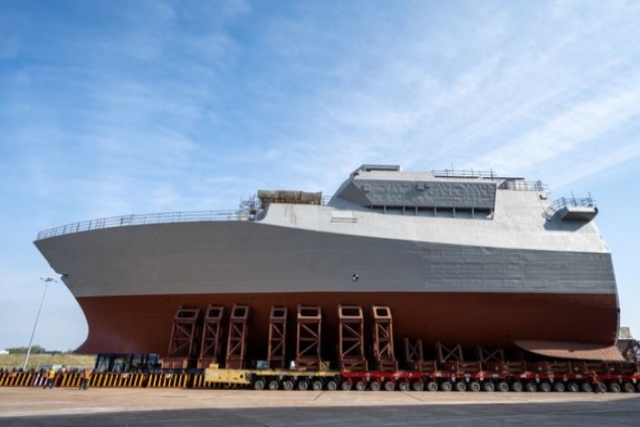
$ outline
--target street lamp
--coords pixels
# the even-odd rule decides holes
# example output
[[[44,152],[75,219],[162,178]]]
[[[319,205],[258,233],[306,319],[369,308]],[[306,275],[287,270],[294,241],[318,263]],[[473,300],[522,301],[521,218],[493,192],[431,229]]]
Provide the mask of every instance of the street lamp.
[[[34,336],[37,326],[39,318],[47,292],[49,284],[50,282],[58,283],[57,280],[49,277],[39,279],[45,282],[45,288],[40,304],[35,321],[32,331],[26,354],[22,368],[24,372],[26,368],[30,354],[33,340]]]

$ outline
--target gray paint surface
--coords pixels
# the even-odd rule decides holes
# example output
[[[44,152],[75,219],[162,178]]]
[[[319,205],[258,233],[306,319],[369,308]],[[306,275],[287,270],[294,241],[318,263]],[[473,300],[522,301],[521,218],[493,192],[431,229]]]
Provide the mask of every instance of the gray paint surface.
[[[490,182],[421,181],[375,180],[369,179],[354,179],[350,186],[336,196],[363,206],[390,206],[431,208],[435,207],[444,208],[471,208],[492,210],[495,206],[496,182]]]
[[[616,294],[616,286],[610,253],[593,221],[565,221],[544,215],[551,205],[544,191],[497,190],[497,181],[477,178],[440,178],[429,172],[403,172],[386,166],[379,170],[357,170],[342,185],[328,206],[272,202],[256,221],[187,222],[121,226],[74,233],[36,241],[36,245],[76,296],[275,292],[518,292]],[[465,213],[395,209],[384,213],[367,208],[372,204],[388,206],[425,206],[490,208],[491,214],[476,215],[470,211]],[[356,283],[352,279],[354,273],[360,278]]]
[[[507,292],[584,293],[616,293],[615,282],[610,255],[605,253],[589,253],[507,249],[361,237],[235,221],[145,225],[105,229],[72,234],[35,242],[57,273],[69,275],[62,278],[75,296],[134,295],[187,293],[383,291],[388,292]],[[353,274],[360,276],[357,282],[352,281]]]

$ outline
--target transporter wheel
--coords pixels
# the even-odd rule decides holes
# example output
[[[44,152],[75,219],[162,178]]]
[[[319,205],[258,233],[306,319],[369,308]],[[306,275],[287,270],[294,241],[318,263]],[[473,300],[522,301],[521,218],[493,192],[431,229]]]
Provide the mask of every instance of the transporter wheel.
[[[401,381],[398,385],[399,390],[405,392],[410,390],[410,386],[409,382],[405,381]]]
[[[341,388],[343,391],[347,391],[351,390],[352,386],[351,382],[349,381],[343,381],[341,384]]]
[[[323,388],[323,384],[322,380],[316,379],[317,380],[313,380],[311,384],[313,390],[316,391],[321,391]]]
[[[254,390],[264,390],[266,383],[265,385],[265,380],[261,378],[258,379],[257,379],[253,382],[253,386]]]
[[[635,390],[633,384],[628,382],[624,382],[622,387],[623,391],[629,393],[633,393]]]
[[[581,390],[584,392],[593,392],[593,388],[591,384],[588,382],[583,382],[581,386]]]
[[[355,385],[355,389],[358,391],[362,391],[366,390],[366,383],[363,381],[357,381]]]
[[[509,384],[505,381],[501,381],[497,383],[497,390],[501,392],[508,392],[509,390]]]
[[[553,384],[553,390],[556,392],[564,392],[566,389],[565,385],[563,382],[559,381]]]
[[[437,382],[433,381],[431,381],[427,383],[427,391],[429,391],[434,392],[438,390],[438,386]]]
[[[511,390],[515,392],[522,392],[524,389],[522,382],[518,381],[514,381],[511,385]]]
[[[580,387],[577,383],[573,382],[570,382],[567,386],[568,391],[573,392],[578,392],[580,391]]]
[[[375,391],[380,391],[381,387],[381,386],[380,382],[376,381],[371,381],[369,385],[370,390]]]
[[[546,381],[544,381],[540,383],[539,387],[540,391],[545,392],[550,392],[552,389],[552,387],[550,383]]]
[[[294,386],[294,382],[291,380],[284,380],[282,384],[283,388],[283,389],[288,391],[293,390]]]
[[[483,384],[483,390],[486,392],[491,392],[495,391],[495,384],[491,381],[485,381]]]
[[[455,390],[459,392],[465,392],[467,388],[467,384],[463,381],[459,381],[455,383]]]
[[[273,379],[268,382],[268,389],[271,390],[278,390],[279,388],[279,383],[277,380]]]
[[[639,381],[636,385],[636,391],[639,392],[640,392],[640,383]]]
[[[412,390],[417,391],[423,391],[424,389],[424,383],[420,381],[415,381],[417,382],[413,382],[411,386]]]
[[[475,392],[480,392],[482,389],[481,384],[477,381],[471,381],[468,387],[470,391]]]
[[[326,384],[326,389],[329,391],[333,391],[337,390],[338,385],[336,380],[329,380]]]
[[[613,382],[609,384],[608,388],[610,392],[614,393],[618,393],[621,391],[621,387],[619,383],[617,382]]]
[[[302,380],[298,382],[297,385],[298,390],[304,391],[308,390],[309,386],[309,382],[306,380]]]
[[[395,383],[392,381],[387,381],[384,383],[384,387],[385,391],[394,391],[395,389]]]
[[[452,391],[453,387],[452,383],[448,381],[443,381],[440,385],[440,389],[443,391],[448,392]]]
[[[605,393],[607,390],[607,388],[605,384],[601,383],[599,384],[594,385],[594,388],[600,392],[601,393]]]
[[[538,388],[536,383],[534,381],[530,381],[528,382],[527,382],[525,387],[528,393],[529,392],[536,392]]]

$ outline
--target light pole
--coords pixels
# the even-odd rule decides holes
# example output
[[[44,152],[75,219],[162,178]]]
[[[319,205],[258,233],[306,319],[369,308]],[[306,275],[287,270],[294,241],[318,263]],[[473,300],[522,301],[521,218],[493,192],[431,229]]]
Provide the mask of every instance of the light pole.
[[[57,280],[50,277],[42,278],[39,279],[45,282],[45,288],[40,304],[35,321],[32,331],[26,354],[22,368],[24,372],[26,368],[30,354],[33,340],[34,336],[37,326],[39,318],[47,292],[49,284],[50,282],[58,283]]]

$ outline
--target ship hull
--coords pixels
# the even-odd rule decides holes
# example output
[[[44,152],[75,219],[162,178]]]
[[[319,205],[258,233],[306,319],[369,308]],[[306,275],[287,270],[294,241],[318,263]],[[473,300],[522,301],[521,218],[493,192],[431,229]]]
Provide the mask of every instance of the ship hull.
[[[362,305],[368,322],[372,304],[391,307],[396,345],[405,337],[424,340],[427,350],[436,342],[493,348],[515,348],[515,341],[534,340],[612,345],[618,325],[617,291],[609,252],[571,251],[535,245],[535,238],[527,248],[467,245],[455,240],[456,233],[450,232],[452,243],[410,240],[397,229],[398,238],[365,237],[344,232],[331,232],[238,221],[159,224],[117,227],[68,234],[36,241],[37,246],[73,293],[86,315],[90,335],[78,351],[84,353],[167,353],[174,315],[179,306],[205,309],[210,304],[225,306],[228,315],[234,303],[251,306],[248,357],[261,360],[266,357],[269,311],[272,305],[289,307],[288,339],[291,358],[295,350],[295,314],[298,304],[320,306],[323,311],[323,351],[327,360],[334,360],[338,336],[338,304]],[[432,227],[434,234],[449,222],[433,227],[424,219],[423,227]],[[550,240],[570,237],[553,230]],[[366,339],[370,338],[371,324],[365,323]],[[338,224],[341,228],[355,224]]]
[[[247,357],[254,360],[266,358],[270,306],[289,307],[287,334],[289,357],[295,357],[296,308],[298,304],[321,306],[323,320],[322,328],[323,356],[330,360],[334,359],[338,336],[338,319],[337,308],[339,304],[362,305],[365,315],[365,346],[371,346],[371,305],[385,305],[391,308],[397,351],[404,337],[422,339],[428,357],[435,343],[439,341],[448,345],[461,344],[467,348],[475,347],[515,349],[514,341],[523,340],[572,341],[612,345],[618,324],[616,295],[604,294],[477,293],[445,292],[423,293],[392,292],[297,292],[291,293],[166,294],[162,295],[87,297],[77,298],[88,320],[90,333],[86,341],[77,351],[83,353],[156,353],[166,356],[176,307],[198,307],[204,310],[209,304],[225,306],[227,315],[234,304],[246,304],[250,306],[248,351]]]

